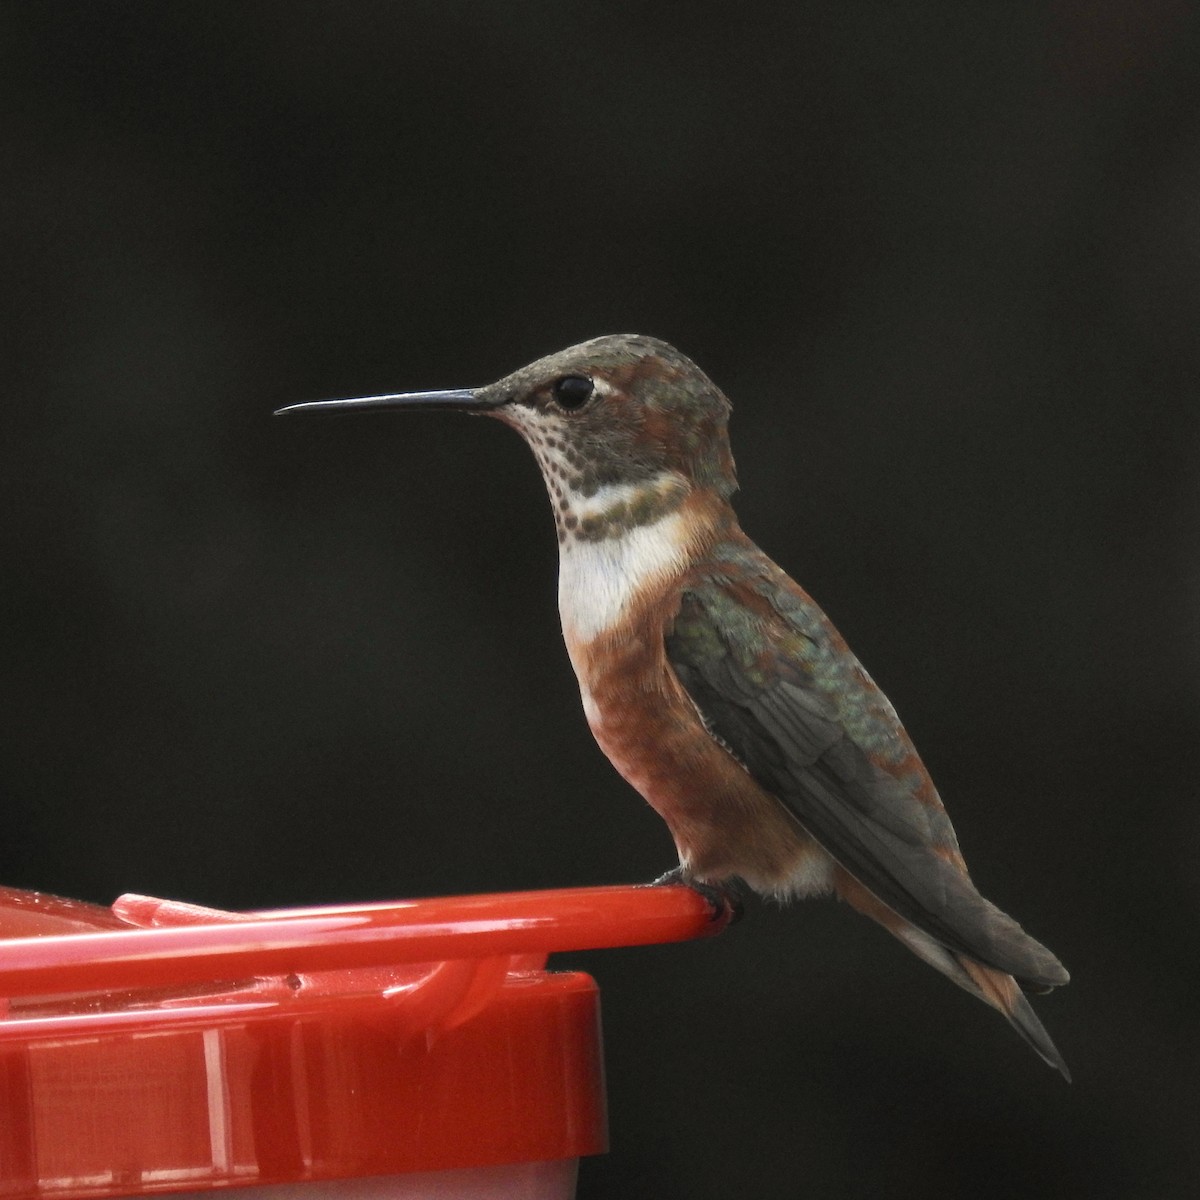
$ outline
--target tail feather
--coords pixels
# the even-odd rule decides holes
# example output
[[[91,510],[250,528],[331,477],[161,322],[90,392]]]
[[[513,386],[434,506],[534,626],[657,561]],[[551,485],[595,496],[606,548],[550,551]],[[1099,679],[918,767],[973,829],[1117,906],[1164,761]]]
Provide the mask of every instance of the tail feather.
[[[928,935],[912,926],[893,922],[884,926],[912,951],[963,989],[991,1006],[1003,1015],[1022,1038],[1046,1063],[1058,1070],[1067,1081],[1071,1082],[1071,1074],[1063,1058],[1015,980],[1012,976],[949,950]]]
[[[1014,978],[1007,973],[945,946],[933,936],[909,923],[866,889],[851,875],[841,871],[836,886],[841,897],[859,911],[875,920],[921,959],[1001,1014],[1040,1057],[1070,1082],[1070,1070]],[[1068,978],[1067,973],[1047,949],[1043,951],[1056,964],[1063,984]]]
[[[1013,977],[975,962],[965,957],[956,955],[957,963],[973,985],[967,988],[1004,1015],[1016,1031],[1044,1061],[1059,1071],[1067,1081],[1071,1082],[1071,1075],[1065,1061]]]
[[[1069,1083],[1072,1078],[1064,1060],[1027,1000],[1013,975],[948,947],[928,933],[912,924],[888,907],[846,871],[839,871],[835,884],[838,894],[859,911],[875,920],[907,946],[915,954],[966,991],[984,1001],[1003,1015],[1026,1042],[1046,1063],[1057,1069]],[[1021,980],[1036,991],[1048,991],[1070,978],[1050,952],[1024,934],[1009,918],[1005,918],[1024,939],[1038,948],[1055,965],[1055,971],[1036,981]]]

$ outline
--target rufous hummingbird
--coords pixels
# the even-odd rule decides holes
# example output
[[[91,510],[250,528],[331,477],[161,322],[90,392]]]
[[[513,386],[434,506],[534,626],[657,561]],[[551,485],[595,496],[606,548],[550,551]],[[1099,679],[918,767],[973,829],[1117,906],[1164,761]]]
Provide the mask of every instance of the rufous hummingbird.
[[[563,632],[589,727],[614,766],[666,821],[678,851],[679,867],[665,877],[716,887],[740,879],[757,892],[781,900],[831,891],[883,926],[919,957],[1003,1014],[1036,1052],[1069,1079],[1067,1066],[1021,990],[1046,991],[1070,979],[1059,960],[974,888],[939,794],[894,709],[817,604],[741,530],[730,502],[737,485],[728,436],[729,401],[693,362],[665,342],[635,334],[600,337],[545,357],[490,385],[471,389],[376,396],[292,405],[278,411],[458,410],[494,416],[523,435],[538,460],[551,498],[560,548],[559,607]]]

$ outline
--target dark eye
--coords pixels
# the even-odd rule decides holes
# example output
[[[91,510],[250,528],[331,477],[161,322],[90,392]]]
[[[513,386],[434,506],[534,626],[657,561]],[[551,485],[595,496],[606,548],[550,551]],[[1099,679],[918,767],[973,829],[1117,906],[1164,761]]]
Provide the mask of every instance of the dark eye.
[[[553,397],[559,406],[567,410],[574,410],[583,406],[595,390],[592,379],[582,376],[570,375],[559,379],[553,386]]]

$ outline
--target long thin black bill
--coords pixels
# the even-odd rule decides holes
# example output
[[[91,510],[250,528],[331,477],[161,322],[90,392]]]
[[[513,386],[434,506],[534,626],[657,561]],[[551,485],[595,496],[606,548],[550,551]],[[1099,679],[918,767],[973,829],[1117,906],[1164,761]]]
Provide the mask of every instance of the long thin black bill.
[[[276,410],[274,416],[299,412],[325,412],[359,410],[401,410],[486,411],[494,407],[494,403],[483,400],[474,390],[453,390],[381,395],[376,396],[327,400],[292,404]]]

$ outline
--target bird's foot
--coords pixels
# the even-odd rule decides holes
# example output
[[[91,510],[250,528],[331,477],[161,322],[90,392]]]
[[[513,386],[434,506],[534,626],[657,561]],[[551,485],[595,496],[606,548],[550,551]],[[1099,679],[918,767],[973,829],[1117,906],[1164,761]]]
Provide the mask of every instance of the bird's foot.
[[[687,876],[681,866],[677,866],[646,885],[654,887],[678,885],[686,886],[701,896],[712,910],[712,921],[727,918],[731,924],[740,920],[744,914],[744,904],[735,881],[716,883],[703,882]]]

